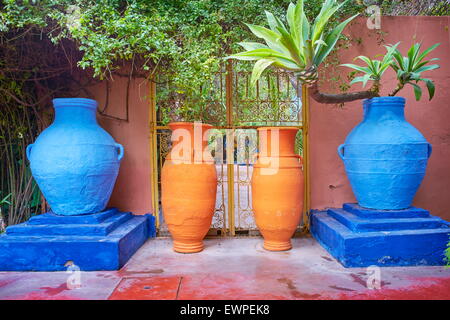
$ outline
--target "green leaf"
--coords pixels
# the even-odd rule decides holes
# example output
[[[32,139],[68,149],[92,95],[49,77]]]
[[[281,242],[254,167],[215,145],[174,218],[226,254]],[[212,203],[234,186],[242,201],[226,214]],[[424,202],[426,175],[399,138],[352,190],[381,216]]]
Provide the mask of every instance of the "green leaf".
[[[279,39],[279,43],[280,41],[289,51],[293,60],[294,60],[300,65],[304,64],[303,63],[299,56],[299,49],[289,33],[281,27],[277,27],[277,29],[282,35],[283,36]]]
[[[345,5],[348,0],[343,1],[343,2],[338,5],[335,4],[337,3],[333,0],[326,0],[322,7],[322,8],[319,14],[316,18],[313,27],[312,41],[313,43],[320,38],[324,30],[325,26],[329,21],[329,20],[337,10],[338,10],[344,5]]]
[[[334,28],[326,37],[324,41],[327,45],[326,47],[322,47],[321,49],[316,56],[314,60],[314,64],[317,66],[321,64],[323,61],[333,49],[337,42],[344,28],[355,18],[360,14],[357,14],[347,19]]]
[[[416,100],[417,101],[419,101],[422,95],[422,91],[421,87],[414,83],[410,82],[407,83],[411,84],[414,88],[414,92]]]
[[[277,24],[277,27],[282,29],[286,32],[289,32],[285,25],[282,22],[279,18],[275,17],[274,17]]]
[[[413,45],[412,45],[408,51],[407,53],[408,61],[409,62],[407,66],[407,71],[412,71],[413,64],[414,62],[414,58],[417,54],[418,50],[420,47],[421,46],[417,43]]]
[[[412,72],[412,69],[416,61],[416,59],[420,50],[420,43],[415,43],[417,44],[412,45],[410,49],[408,51],[408,56],[411,66],[410,64],[410,69]]]
[[[263,71],[272,64],[274,63],[274,61],[266,59],[261,59],[256,62],[253,69],[251,77],[251,85],[254,86],[260,77]]]
[[[302,26],[302,31],[303,45],[305,45],[306,40],[311,38],[310,37],[311,27],[309,21],[306,16],[305,12],[302,12],[302,20],[301,18]]]
[[[403,57],[403,63],[404,67],[403,69],[408,72],[412,71],[410,69],[409,61],[408,57]]]
[[[366,76],[359,76],[357,77],[356,77],[349,83],[352,84],[359,82],[364,82],[366,78],[364,77]]]
[[[262,49],[257,49],[235,54],[227,57],[225,58],[232,58],[242,60],[256,60],[261,58],[274,57],[278,57],[286,59],[290,60],[288,59],[290,58],[277,51],[269,48],[260,48]],[[244,58],[244,59],[240,59],[240,58]]]
[[[436,48],[440,45],[440,43],[436,43],[438,44],[435,44],[428,48],[421,54],[419,56],[417,60],[418,62],[422,61],[425,57],[427,55]]]
[[[290,3],[287,10],[286,19],[288,23],[290,33],[294,39],[294,40],[298,39],[296,37],[295,30],[297,30],[298,25],[295,24],[295,12],[296,6],[292,3]]]
[[[255,42],[239,42],[238,44],[246,50],[251,51],[249,50],[264,49],[269,49],[269,47],[263,44]]]
[[[265,12],[269,26],[272,31],[276,31],[277,24],[276,20],[274,16],[271,12],[267,11],[265,11]]]
[[[432,59],[425,61],[423,61],[415,65],[414,68],[415,70],[431,62],[432,61],[441,60],[438,58],[432,58]]]
[[[384,64],[390,62],[392,59],[393,54],[396,52],[397,48],[400,43],[401,42],[397,42],[397,43],[391,46],[386,46],[384,47],[388,50],[387,51],[382,61],[383,63]]]
[[[354,60],[359,59],[365,62],[373,73],[376,70],[375,67],[373,60],[372,60],[369,58],[365,56],[359,56],[354,59]]]
[[[266,57],[265,59],[274,61],[273,66],[292,71],[296,71],[303,70],[303,68],[300,68],[298,64],[294,61],[292,60],[279,57]]]
[[[371,79],[371,75],[369,74],[365,74],[363,77],[363,89],[366,85],[367,81]]]
[[[299,0],[295,6],[294,10],[294,14],[293,18],[292,25],[290,25],[291,30],[291,34],[295,42],[298,44],[300,51],[304,44],[303,42],[304,38],[303,31],[303,26],[305,22],[303,19],[306,19],[306,16],[304,16],[303,7],[303,0]],[[288,22],[290,21],[288,17]]]
[[[360,72],[367,73],[371,73],[371,70],[369,68],[360,66],[353,64],[341,64],[341,66],[345,66],[356,70]]]
[[[422,81],[424,81],[427,87],[429,95],[429,101],[431,101],[434,96],[435,90],[435,86],[432,80],[424,78],[423,77]]]
[[[403,57],[399,50],[397,49],[396,49],[393,54],[393,56],[396,62],[397,62],[398,68],[404,70]]]
[[[281,38],[281,34],[261,26],[249,24],[246,24],[254,35],[265,40],[266,44],[271,48],[278,51],[282,52],[284,54],[290,54],[288,49],[284,47],[280,44],[278,40]]]
[[[439,68],[440,68],[440,66],[436,64],[433,65],[425,66],[419,68],[415,70],[414,71],[414,72],[419,73],[426,71],[433,70]]]

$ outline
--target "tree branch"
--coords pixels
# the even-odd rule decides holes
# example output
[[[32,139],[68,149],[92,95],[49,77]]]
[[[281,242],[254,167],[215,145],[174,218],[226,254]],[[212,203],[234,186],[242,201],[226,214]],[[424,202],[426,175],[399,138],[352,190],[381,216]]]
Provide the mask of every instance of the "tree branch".
[[[308,86],[310,96],[316,101],[320,103],[331,104],[336,104],[358,100],[371,98],[379,96],[378,92],[379,88],[379,84],[374,81],[372,88],[366,91],[362,91],[347,93],[338,94],[334,94],[320,93],[317,82],[314,83]]]
[[[400,83],[398,83],[398,84],[395,89],[394,89],[392,93],[389,94],[389,96],[395,96],[404,86],[404,84]]]

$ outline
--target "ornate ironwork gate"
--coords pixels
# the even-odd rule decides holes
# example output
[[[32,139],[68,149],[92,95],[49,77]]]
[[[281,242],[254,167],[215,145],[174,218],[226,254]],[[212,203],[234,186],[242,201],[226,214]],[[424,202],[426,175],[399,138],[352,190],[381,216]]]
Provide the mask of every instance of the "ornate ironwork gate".
[[[151,83],[150,102],[150,128],[152,167],[152,202],[157,223],[158,235],[167,235],[167,228],[164,223],[160,198],[161,191],[160,174],[164,159],[170,148],[170,131],[167,126],[168,118],[184,121],[182,99],[189,100],[190,107],[194,106],[203,122],[214,125],[216,140],[223,134],[224,158],[229,161],[216,161],[218,181],[216,207],[209,235],[254,235],[259,234],[253,218],[251,199],[251,186],[250,182],[252,171],[251,154],[247,153],[244,159],[237,159],[235,147],[246,148],[249,141],[247,137],[256,137],[256,128],[263,126],[292,126],[300,129],[296,144],[297,152],[302,154],[304,159],[305,195],[303,220],[297,231],[301,232],[309,229],[309,180],[308,139],[308,103],[306,87],[297,92],[294,85],[295,77],[291,74],[281,71],[273,71],[260,79],[253,88],[250,84],[250,72],[237,70],[232,62],[228,62],[218,74],[212,83],[206,83],[198,90],[205,96],[209,96],[208,101],[195,106],[196,100],[194,96],[187,97],[175,92],[168,81],[156,81]]]

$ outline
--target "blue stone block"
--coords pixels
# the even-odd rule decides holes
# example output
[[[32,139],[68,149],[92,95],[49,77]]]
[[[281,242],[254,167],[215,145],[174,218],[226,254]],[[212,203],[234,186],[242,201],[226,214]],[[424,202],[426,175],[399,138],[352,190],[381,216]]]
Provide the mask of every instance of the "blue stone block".
[[[99,213],[79,215],[65,216],[57,215],[52,212],[50,212],[32,217],[28,221],[29,224],[43,225],[46,224],[94,224],[99,223],[105,220],[118,212],[119,212],[117,208],[109,208]]]
[[[311,214],[311,232],[315,239],[341,263],[346,267],[366,267],[372,265],[385,266],[445,265],[444,254],[450,235],[450,223],[431,215],[425,210],[414,208],[393,211],[387,210],[370,210],[361,208],[353,204],[344,204],[343,209],[329,209],[325,211],[316,211]],[[411,212],[418,213],[415,217]]]
[[[109,209],[100,213],[88,215],[70,216],[62,216],[48,213],[34,217],[24,223],[8,227],[5,234],[0,236],[0,271],[62,271],[66,270],[65,264],[70,260],[83,271],[108,270],[119,270],[149,237],[155,236],[154,216],[150,215],[135,216],[128,212],[121,212],[116,209]]]
[[[425,218],[430,216],[429,211],[420,208],[412,207],[406,209],[398,210],[381,210],[364,208],[355,203],[346,203],[343,205],[343,209],[356,215],[363,218],[378,218],[382,219],[391,218],[415,218],[420,217]]]
[[[333,209],[328,209],[327,213],[351,230],[355,232],[374,231],[388,231],[403,230],[426,229],[431,229],[443,227],[446,227],[445,221],[437,217],[430,216],[427,218],[387,218],[383,219],[379,218],[362,218],[342,209]]]

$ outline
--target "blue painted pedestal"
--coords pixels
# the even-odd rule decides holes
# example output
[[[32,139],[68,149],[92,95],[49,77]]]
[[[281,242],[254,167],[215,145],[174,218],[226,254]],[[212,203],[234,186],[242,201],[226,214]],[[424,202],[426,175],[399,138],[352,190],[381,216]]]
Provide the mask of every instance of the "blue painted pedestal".
[[[311,233],[319,243],[346,267],[366,267],[371,265],[384,266],[445,265],[444,254],[450,236],[450,223],[431,215],[426,210],[412,207],[402,210],[380,210],[366,209],[354,204],[344,204],[342,209],[331,209],[313,212],[311,218]]]
[[[64,216],[47,213],[33,217],[24,223],[8,227],[5,234],[0,236],[0,271],[62,271],[68,269],[65,265],[68,261],[72,261],[83,271],[106,270],[119,270],[149,237],[155,236],[154,217],[150,215],[136,216],[128,212],[121,212],[113,208],[96,214],[69,216]]]

